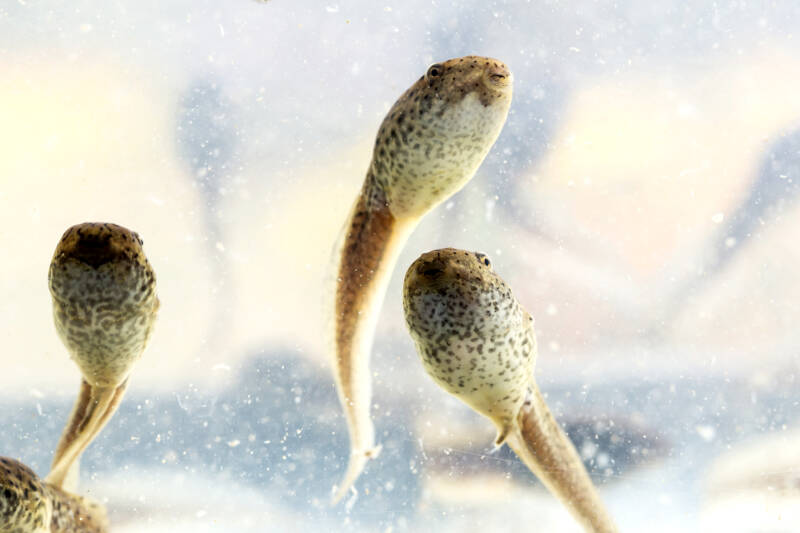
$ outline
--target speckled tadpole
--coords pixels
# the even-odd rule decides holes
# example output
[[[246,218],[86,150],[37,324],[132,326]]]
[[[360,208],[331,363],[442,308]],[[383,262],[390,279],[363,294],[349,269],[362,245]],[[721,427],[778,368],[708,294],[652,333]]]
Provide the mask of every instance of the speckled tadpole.
[[[403,303],[407,325],[425,369],[439,386],[491,420],[497,428],[496,446],[506,442],[529,468],[572,513],[587,531],[604,532],[616,531],[573,445],[551,414],[533,378],[537,349],[532,316],[521,307],[508,286],[492,269],[489,259],[483,254],[448,248],[426,253],[416,260],[407,271],[404,282]]]
[[[83,375],[79,396],[55,452],[51,471],[45,479],[54,486],[73,489],[77,479],[77,463],[79,456],[109,420],[122,400],[133,364],[140,358],[150,336],[159,306],[154,273],[142,249],[143,241],[136,233],[117,225],[108,223],[84,223],[69,228],[62,237],[55,251],[49,270],[49,284],[52,297],[54,322],[58,333]]]
[[[378,454],[370,415],[371,387],[369,356],[378,315],[397,256],[412,230],[426,213],[460,189],[474,174],[498,136],[507,116],[512,96],[512,74],[502,62],[490,58],[467,56],[435,64],[399,98],[381,124],[374,146],[372,159],[362,188],[349,215],[335,251],[334,268],[336,283],[333,306],[334,371],[339,395],[347,419],[351,448],[347,472],[334,497],[337,502],[354,483],[369,458]]]
[[[104,506],[87,498],[71,494],[49,483],[43,481],[28,467],[16,460],[0,456],[0,533],[107,533],[108,523]]]

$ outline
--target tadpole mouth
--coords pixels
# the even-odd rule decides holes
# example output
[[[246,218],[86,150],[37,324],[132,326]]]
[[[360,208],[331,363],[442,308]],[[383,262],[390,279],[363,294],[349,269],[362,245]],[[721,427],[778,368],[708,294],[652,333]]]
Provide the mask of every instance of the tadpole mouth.
[[[65,254],[80,261],[96,269],[102,265],[112,261],[117,255],[110,243],[110,234],[104,235],[86,235],[81,237],[75,244],[74,248]]]
[[[436,268],[428,268],[423,271],[422,274],[427,277],[432,278],[436,278],[440,276],[444,271],[442,269]]]
[[[74,259],[95,269],[120,259],[130,257],[141,244],[141,239],[134,233],[120,226],[108,223],[84,223],[70,227],[62,237],[57,248],[55,260]]]
[[[485,79],[488,86],[497,90],[504,90],[511,87],[513,80],[513,76],[509,69],[500,61],[489,66],[486,72]]]
[[[443,275],[445,271],[445,265],[441,260],[435,259],[434,260],[421,262],[417,269],[418,274],[419,274],[425,278],[432,281],[437,279]]]
[[[481,263],[479,268],[475,268],[477,260],[474,252],[469,252],[452,248],[445,248],[424,253],[408,267],[404,281],[404,294],[425,294],[453,290],[457,291],[472,287],[479,288],[486,282],[482,277],[487,269]]]

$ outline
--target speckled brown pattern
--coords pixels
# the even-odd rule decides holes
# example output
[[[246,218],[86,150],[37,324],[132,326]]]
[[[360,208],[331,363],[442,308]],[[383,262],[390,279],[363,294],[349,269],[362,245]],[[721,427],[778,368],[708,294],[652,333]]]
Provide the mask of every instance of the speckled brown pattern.
[[[53,467],[47,481],[61,487],[70,469],[81,453],[110,418],[122,398],[132,366],[140,358],[150,336],[159,305],[154,273],[142,250],[142,240],[136,233],[115,224],[103,223],[84,223],[69,228],[61,238],[50,265],[49,284],[52,297],[54,322],[58,333],[83,375],[80,395],[54,455]]]
[[[0,457],[0,533],[16,533],[45,532],[50,531],[49,526],[52,519],[52,502],[49,497],[45,485],[32,470],[23,464],[10,458]]]
[[[492,269],[489,259],[483,254],[453,249],[442,249],[423,254],[407,272],[404,283],[403,303],[407,324],[426,370],[440,386],[492,420],[498,428],[497,445],[504,441],[525,398],[526,388],[531,378],[536,356],[536,346],[532,317],[521,308],[508,286]]]
[[[403,302],[407,325],[425,369],[438,385],[490,419],[498,429],[497,445],[506,442],[555,495],[565,504],[588,531],[611,532],[615,529],[574,447],[552,416],[543,399],[533,378],[537,349],[532,317],[521,307],[508,286],[492,269],[490,260],[484,254],[448,248],[422,254],[409,268],[404,281]]]
[[[377,134],[371,163],[363,191],[373,206],[386,205],[396,218],[418,218],[457,191],[471,178],[495,141],[505,121],[512,95],[512,76],[505,64],[495,59],[472,56],[467,56],[432,65],[424,75],[398,99],[384,119]]]
[[[350,463],[333,501],[338,501],[352,485],[369,457],[377,455],[369,411],[371,392],[369,357],[375,326],[388,281],[399,253],[408,236],[424,214],[458,190],[471,178],[495,141],[506,119],[512,96],[512,75],[504,64],[496,59],[468,56],[435,64],[397,100],[380,126],[364,184],[344,227],[335,256],[334,270],[336,281],[333,310],[334,371],[340,399],[346,415],[351,443]]]
[[[64,491],[43,481],[28,467],[16,460],[0,456],[0,533],[104,533],[108,531],[108,523],[104,507],[98,503]]]
[[[57,487],[47,484],[48,491],[52,502],[53,511],[50,531],[54,533],[104,533],[110,530],[105,509],[102,505],[90,499],[69,493]]]

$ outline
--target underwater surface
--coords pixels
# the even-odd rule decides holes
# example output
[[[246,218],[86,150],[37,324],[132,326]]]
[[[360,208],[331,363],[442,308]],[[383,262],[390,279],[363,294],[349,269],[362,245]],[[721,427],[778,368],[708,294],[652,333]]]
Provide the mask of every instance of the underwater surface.
[[[445,532],[470,524],[473,529],[511,530],[502,513],[530,513],[527,495],[543,510],[548,527],[571,529],[569,519],[507,447],[493,451],[491,428],[476,415],[454,420],[469,429],[468,437],[451,431],[451,445],[432,445],[414,427],[429,416],[421,402],[392,402],[390,415],[376,417],[383,450],[359,481],[359,494],[344,505],[331,509],[328,499],[348,454],[346,431],[328,375],[290,352],[254,355],[238,373],[234,385],[210,396],[190,385],[167,396],[130,394],[110,425],[84,455],[81,466],[88,492],[106,500],[114,525],[122,530],[156,531],[185,524],[203,531],[218,527],[262,531],[266,520],[278,520],[269,528],[278,531],[300,531],[310,527],[372,531],[415,531],[432,523]],[[579,450],[586,466],[618,520],[633,530],[651,527],[655,520],[663,531],[678,528],[692,532],[705,504],[714,497],[704,480],[718,456],[759,434],[779,434],[800,421],[800,396],[792,379],[765,388],[734,379],[718,380],[678,377],[662,382],[626,380],[588,387],[565,384],[543,387],[550,406]],[[38,393],[25,402],[3,401],[0,444],[9,456],[24,457],[34,469],[45,471],[50,459],[49,450],[66,417],[70,404]],[[496,484],[505,503],[487,506],[484,497],[476,499],[469,484]],[[459,490],[446,484],[458,485],[468,496],[463,503],[445,493]]]

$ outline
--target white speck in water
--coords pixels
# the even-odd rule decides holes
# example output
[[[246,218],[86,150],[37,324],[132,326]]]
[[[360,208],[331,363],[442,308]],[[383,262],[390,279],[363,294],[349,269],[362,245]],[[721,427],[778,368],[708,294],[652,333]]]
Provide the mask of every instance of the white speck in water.
[[[487,222],[491,222],[494,209],[495,205],[495,201],[494,199],[490,199],[486,201],[486,220]]]
[[[228,441],[227,444],[229,447],[234,448],[240,445],[241,441],[237,439],[233,439],[235,440]]]
[[[202,509],[198,511],[197,510],[196,517],[198,518],[202,518],[206,516],[207,515],[207,511],[203,509]]]
[[[218,251],[223,252],[225,251],[225,248],[222,242],[217,242],[215,246]]]
[[[599,468],[605,468],[609,465],[610,461],[610,458],[608,454],[604,452],[602,452],[596,455],[596,463]]]
[[[703,440],[707,442],[711,442],[715,437],[715,430],[713,426],[707,425],[698,425],[694,428],[698,434]]]
[[[223,38],[225,35],[225,33],[224,28],[220,23],[218,26],[220,31],[220,34]]]
[[[559,343],[555,341],[551,341],[548,345],[549,349],[553,352],[558,352],[560,348],[560,347]]]
[[[737,241],[736,242],[736,238],[732,237],[728,237],[725,241],[725,245],[727,248],[731,248],[735,246]]]
[[[326,7],[326,11],[329,13],[338,13],[339,11],[339,6],[337,5],[331,5],[333,6],[328,6]]]
[[[585,440],[582,444],[580,452],[581,456],[584,460],[594,457],[598,449],[598,446],[590,440]]]
[[[166,452],[162,458],[161,463],[164,464],[173,464],[177,461],[178,457],[177,453],[172,450],[170,450]]]
[[[175,392],[175,396],[177,403],[182,410],[188,412],[188,410],[186,406],[182,404],[180,395],[176,393]]]
[[[88,33],[92,31],[93,27],[90,23],[85,23],[80,25],[79,30],[82,33]]]
[[[218,363],[212,367],[212,370],[222,370],[230,372],[231,368],[229,365],[223,363]]]
[[[39,416],[41,416],[43,415],[43,411],[40,403],[38,401],[36,404],[36,410]]]
[[[31,388],[29,392],[34,398],[42,399],[45,395],[40,391],[38,389],[32,388]]]
[[[719,213],[714,214],[711,219],[715,224],[717,224],[721,223],[724,219],[724,214],[721,212],[717,212]]]
[[[452,201],[450,201],[445,204],[445,209],[447,210],[451,210],[454,206],[454,202]]]
[[[550,303],[546,309],[546,313],[551,316],[555,316],[558,312],[558,310],[556,306],[552,303]]]

